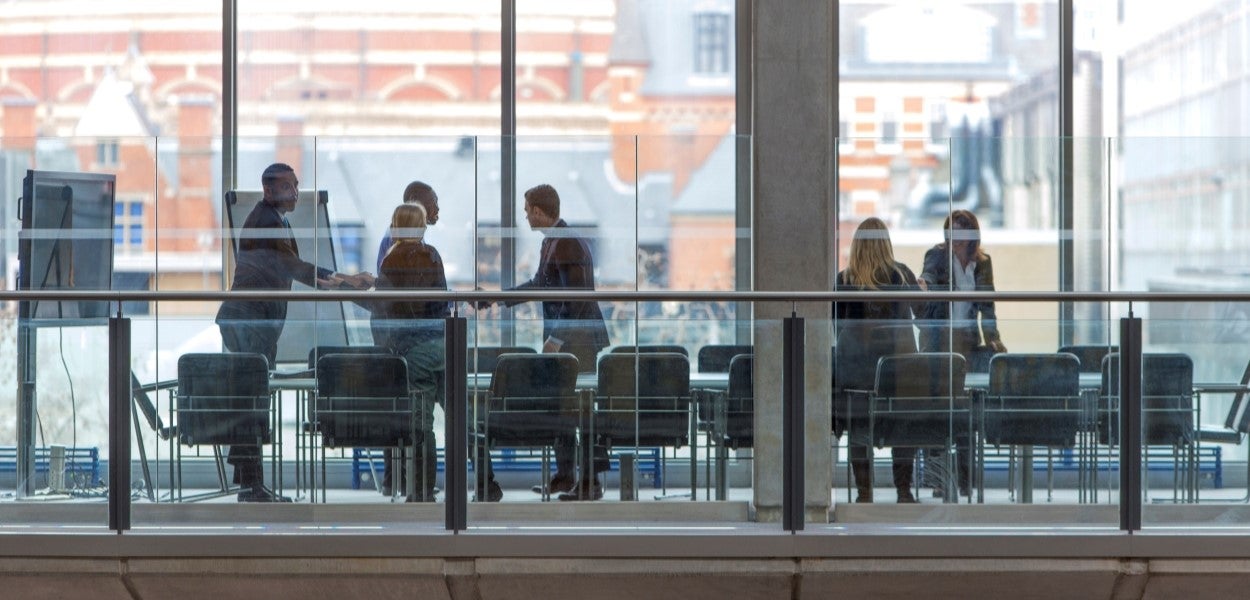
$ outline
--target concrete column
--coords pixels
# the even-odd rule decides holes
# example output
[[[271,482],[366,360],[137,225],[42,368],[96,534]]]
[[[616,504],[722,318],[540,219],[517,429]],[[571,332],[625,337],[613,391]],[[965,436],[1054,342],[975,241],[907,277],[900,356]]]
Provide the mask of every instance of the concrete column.
[[[754,26],[753,54],[754,266],[756,290],[832,290],[836,185],[834,173],[836,125],[836,17],[834,4],[825,0],[788,0],[752,2]],[[791,314],[792,305],[761,304],[756,307],[756,331],[754,500],[759,521],[779,521],[781,502],[781,319]],[[797,313],[808,320],[806,336],[806,504],[809,521],[826,522],[831,498],[830,350],[832,343],[829,303],[798,304]]]

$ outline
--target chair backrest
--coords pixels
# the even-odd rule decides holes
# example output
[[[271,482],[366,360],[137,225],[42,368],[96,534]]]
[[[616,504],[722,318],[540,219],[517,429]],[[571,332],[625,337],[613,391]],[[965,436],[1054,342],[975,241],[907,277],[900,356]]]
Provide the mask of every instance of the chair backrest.
[[[1246,392],[1237,392],[1234,395],[1232,404],[1225,420],[1225,427],[1240,433],[1250,433],[1250,414],[1248,414],[1247,407],[1250,403],[1246,402]],[[1250,385],[1250,362],[1248,362],[1239,383],[1242,387]]]
[[[700,348],[697,354],[697,370],[701,373],[707,373],[728,372],[731,361],[735,356],[752,353],[754,348],[750,345],[732,344],[720,344],[716,345],[707,345]]]
[[[1192,360],[1188,355],[1176,353],[1147,353],[1142,356],[1142,398],[1174,396],[1191,396],[1193,388],[1192,374],[1193,370]],[[1119,364],[1120,353],[1109,353],[1103,360],[1100,393],[1105,396],[1119,396]]]
[[[308,359],[308,368],[311,369],[315,368],[319,359],[323,356],[330,354],[370,354],[375,355],[392,353],[387,348],[379,346],[316,346],[309,350]]]
[[[1188,355],[1176,353],[1149,353],[1142,356],[1142,378],[1143,442],[1149,445],[1173,444],[1190,437],[1194,430],[1192,410],[1193,378],[1193,362]],[[1099,401],[1105,405],[1098,418],[1105,422],[1099,426],[1101,441],[1115,441],[1113,416],[1107,413],[1105,398],[1120,396],[1119,381],[1119,353],[1111,353],[1104,357],[1100,393],[1104,399]],[[1108,433],[1103,436],[1104,428]]]
[[[727,393],[727,397],[731,399],[746,399],[753,398],[753,354],[741,354],[733,357],[730,363]]]
[[[609,352],[615,354],[670,353],[678,353],[688,357],[689,353],[685,347],[680,345],[652,344],[650,345],[625,345],[613,347]]]
[[[726,398],[726,421],[724,425],[726,440],[731,447],[736,448],[753,446],[754,436],[754,415],[753,354],[741,354],[732,358],[729,367],[729,377]]]
[[[1068,353],[1048,354],[998,354],[991,359],[989,365],[989,385],[983,416],[985,440],[991,444],[1034,445],[1057,447],[1073,447],[1080,426],[1082,410],[1080,403],[1080,363],[1076,356]]]
[[[194,353],[180,356],[177,363],[178,383],[177,391],[178,435],[180,442],[186,445],[211,444],[256,444],[258,439],[267,442],[270,435],[269,418],[269,367],[267,359],[263,355],[255,353]]]
[[[899,323],[888,321],[853,321],[845,324],[839,332],[834,349],[834,388],[835,396],[843,390],[850,389],[869,390],[874,388],[879,360],[886,356],[915,353],[916,347],[912,325],[908,323]]]
[[[538,406],[526,407],[526,403],[541,404],[545,402],[545,408],[559,408],[558,404],[551,406],[550,399],[566,398],[574,395],[578,370],[578,361],[574,355],[566,353],[540,353],[508,353],[498,356],[491,382],[491,397],[501,399],[520,399],[516,402],[510,402],[508,407],[515,409],[530,409]]]
[[[325,354],[321,356],[316,364],[317,376],[317,392],[319,397],[334,398],[391,398],[408,397],[408,387],[406,361],[401,357],[384,352],[371,354],[354,352]]]
[[[1060,398],[1068,398],[1080,396],[1080,374],[1081,364],[1077,356],[1069,353],[1048,354],[1000,354],[993,357],[990,362],[989,395],[994,396]]]
[[[955,353],[917,353],[882,357],[878,363],[874,390],[877,397],[920,399],[941,399],[965,396],[966,360],[962,355]]]
[[[1080,366],[1080,371],[1086,373],[1095,373],[1100,372],[1103,360],[1109,353],[1118,353],[1118,346],[1108,345],[1066,345],[1059,348],[1057,352],[1072,354],[1078,359]]]
[[[686,356],[678,353],[656,353],[633,354],[611,353],[602,357],[599,361],[597,394],[601,398],[638,398],[637,410],[671,409],[673,398],[685,398],[690,396],[690,378],[689,361]]]
[[[477,373],[492,373],[496,370],[496,366],[500,356],[504,354],[535,354],[536,350],[530,347],[516,346],[477,346],[468,348],[468,359],[467,364],[471,366],[471,371]]]
[[[409,392],[406,360],[399,356],[383,353],[367,354],[323,354],[316,363],[317,392],[315,404],[315,416],[326,447],[411,445],[420,442],[423,434],[417,431],[416,417]]]

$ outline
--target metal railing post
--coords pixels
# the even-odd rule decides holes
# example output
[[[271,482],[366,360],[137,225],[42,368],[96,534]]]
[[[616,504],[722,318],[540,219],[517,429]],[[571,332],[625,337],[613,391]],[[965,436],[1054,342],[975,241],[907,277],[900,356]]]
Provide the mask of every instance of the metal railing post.
[[[1142,419],[1141,409],[1142,320],[1131,316],[1120,320],[1119,398],[1120,452],[1120,529],[1129,532],[1139,531],[1142,526]]]
[[[446,319],[445,339],[445,430],[444,434],[445,454],[445,479],[446,529],[455,532],[464,531],[467,526],[467,469],[466,465],[468,448],[467,417],[467,319],[463,317],[451,317]]]
[[[119,534],[131,528],[131,426],[132,379],[130,365],[131,353],[130,320],[120,316],[120,309],[118,315],[109,319],[109,461],[108,518],[109,528]]]
[[[803,318],[792,316],[785,319],[783,325],[783,401],[782,410],[783,430],[782,434],[783,456],[782,520],[784,529],[790,532],[804,530],[805,482],[804,464],[805,432],[804,391],[805,387],[804,358],[805,343]]]

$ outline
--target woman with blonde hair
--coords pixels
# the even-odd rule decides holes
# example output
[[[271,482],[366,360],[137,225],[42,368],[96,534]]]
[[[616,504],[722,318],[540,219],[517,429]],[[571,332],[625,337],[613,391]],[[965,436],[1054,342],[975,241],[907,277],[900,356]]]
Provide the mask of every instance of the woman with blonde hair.
[[[872,465],[866,406],[855,406],[849,390],[873,389],[877,361],[881,356],[915,352],[915,340],[911,324],[915,310],[911,302],[842,301],[833,303],[838,333],[835,356],[834,408],[833,423],[835,435],[848,434],[848,456],[857,491],[856,502],[873,502]],[[883,220],[873,217],[861,223],[854,234],[847,268],[838,273],[834,290],[885,291],[918,290],[916,277],[907,266],[895,260],[887,228]],[[892,448],[893,479],[899,503],[915,503],[916,499],[911,490],[915,448]]]
[[[407,497],[408,502],[434,502],[436,467],[435,440],[432,429],[434,405],[444,403],[444,319],[451,313],[447,303],[436,301],[381,301],[373,303],[371,323],[375,344],[389,349],[397,355],[404,357],[408,367],[409,388],[417,394],[422,427],[426,435],[417,451],[416,472],[412,474],[417,483],[416,494]],[[401,204],[393,211],[390,230],[392,243],[382,260],[375,289],[448,289],[443,264],[437,249],[423,242],[427,214],[421,204]],[[390,461],[388,457],[384,484],[391,484]],[[405,489],[401,478],[399,489]]]

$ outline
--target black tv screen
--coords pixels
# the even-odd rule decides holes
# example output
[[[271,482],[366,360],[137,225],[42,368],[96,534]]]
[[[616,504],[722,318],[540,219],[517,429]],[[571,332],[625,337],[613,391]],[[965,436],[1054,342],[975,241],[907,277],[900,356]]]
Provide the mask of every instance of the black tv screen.
[[[23,194],[20,204],[22,231],[19,240],[19,261],[18,290],[110,290],[112,281],[113,261],[115,175],[108,174],[60,172],[28,170],[23,182]],[[108,301],[23,302],[22,316],[34,319],[86,319],[107,318],[110,306]]]

